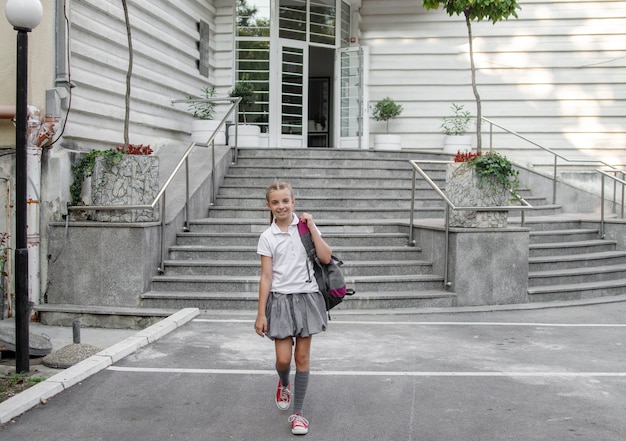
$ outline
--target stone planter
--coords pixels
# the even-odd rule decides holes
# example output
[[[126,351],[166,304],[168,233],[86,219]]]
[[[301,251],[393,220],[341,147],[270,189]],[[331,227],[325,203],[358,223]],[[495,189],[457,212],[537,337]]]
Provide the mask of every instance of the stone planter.
[[[504,187],[494,190],[490,185],[486,184],[479,186],[479,179],[473,167],[469,167],[464,163],[448,164],[446,176],[446,194],[453,204],[458,207],[485,206],[503,206],[508,205],[510,198],[510,192]],[[478,228],[503,228],[507,226],[508,211],[479,211],[451,210],[450,217],[450,226],[455,227]]]
[[[122,159],[117,163],[109,165],[103,157],[96,158],[91,178],[91,204],[96,205],[148,205],[152,203],[159,190],[159,164],[158,157],[145,155],[123,155]],[[159,220],[158,203],[154,209],[136,210],[101,210],[94,213],[93,219],[102,222],[150,222]]]

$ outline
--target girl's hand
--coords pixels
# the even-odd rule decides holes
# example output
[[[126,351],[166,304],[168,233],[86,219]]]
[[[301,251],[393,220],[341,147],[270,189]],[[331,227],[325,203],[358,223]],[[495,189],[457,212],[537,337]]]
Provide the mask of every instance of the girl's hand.
[[[308,213],[304,213],[300,216],[300,220],[308,226],[310,227],[314,224],[312,215]]]
[[[258,335],[262,337],[266,336],[267,330],[267,320],[265,316],[263,315],[264,316],[258,315],[255,324],[255,330]]]

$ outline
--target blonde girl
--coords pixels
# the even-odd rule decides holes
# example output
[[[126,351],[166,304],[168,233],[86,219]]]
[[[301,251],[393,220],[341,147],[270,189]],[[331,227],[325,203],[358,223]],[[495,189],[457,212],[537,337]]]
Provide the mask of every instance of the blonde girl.
[[[322,263],[330,263],[332,249],[322,238],[311,214],[303,213],[299,218],[294,212],[295,200],[292,188],[287,182],[275,182],[266,189],[266,202],[270,212],[270,227],[261,234],[256,252],[261,256],[261,271],[257,317],[255,324],[255,332],[262,337],[266,336],[275,342],[276,368],[279,378],[275,401],[279,409],[285,411],[292,405],[290,374],[292,355],[295,360],[296,369],[293,392],[293,413],[289,418],[293,435],[303,435],[309,432],[309,422],[301,415],[309,379],[311,342],[313,335],[326,330],[327,322],[324,298],[320,292],[310,263],[300,237],[297,225],[299,221],[306,223],[311,233],[317,256]]]

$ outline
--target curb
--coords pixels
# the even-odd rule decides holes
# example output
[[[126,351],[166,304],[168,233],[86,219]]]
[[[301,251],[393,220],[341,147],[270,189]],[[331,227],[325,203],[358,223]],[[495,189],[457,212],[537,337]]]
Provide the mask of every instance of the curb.
[[[61,372],[33,386],[0,404],[0,425],[8,422],[39,404],[45,404],[48,399],[108,367],[139,349],[150,344],[192,320],[199,315],[199,308],[185,308],[165,318],[159,322],[140,331],[133,336],[113,345]]]

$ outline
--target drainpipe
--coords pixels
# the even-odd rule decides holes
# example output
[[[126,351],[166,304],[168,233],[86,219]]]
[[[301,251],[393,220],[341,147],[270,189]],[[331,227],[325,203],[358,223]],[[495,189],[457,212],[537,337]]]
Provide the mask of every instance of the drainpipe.
[[[27,159],[27,187],[26,191],[27,213],[26,218],[27,224],[26,228],[29,276],[28,283],[28,299],[30,304],[39,304],[41,288],[40,247],[41,240],[40,229],[40,204],[41,182],[41,162],[43,146],[49,145],[59,123],[59,117],[46,115],[45,122],[41,122],[41,112],[37,107],[28,106],[26,153]],[[0,119],[11,119],[15,117],[16,109],[11,105],[0,105]]]
[[[41,165],[41,156],[42,148],[38,146],[38,142],[41,125],[41,113],[39,109],[29,105],[28,112],[28,127],[26,148],[27,162],[27,188],[26,192],[27,212],[27,234],[28,266],[29,270],[28,277],[28,295],[30,304],[38,304],[40,297],[40,278],[41,274],[40,263],[40,215]]]

